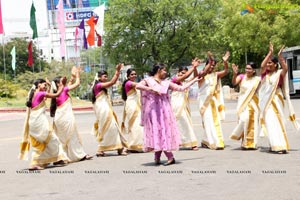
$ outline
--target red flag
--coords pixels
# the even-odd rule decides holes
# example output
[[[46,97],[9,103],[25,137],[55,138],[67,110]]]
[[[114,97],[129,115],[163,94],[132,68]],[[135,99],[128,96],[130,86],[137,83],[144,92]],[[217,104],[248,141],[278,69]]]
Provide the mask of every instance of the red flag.
[[[93,46],[95,43],[95,36],[94,38],[95,31],[94,16],[93,16],[86,22],[90,27],[90,29],[87,37],[87,41],[89,45],[89,46]]]
[[[97,45],[98,47],[102,45],[102,40],[101,35],[96,32],[97,38]]]
[[[30,41],[28,45],[28,62],[27,63],[29,67],[30,65],[30,68],[33,64],[33,60],[32,47],[32,41]]]
[[[97,38],[97,45],[98,47],[102,45],[102,38],[100,34],[99,35],[96,29],[95,31]],[[95,18],[97,19],[94,19],[94,24],[96,25],[98,21],[99,18]]]
[[[1,0],[0,1],[0,34],[3,34],[4,32],[3,24],[2,19],[2,13]]]

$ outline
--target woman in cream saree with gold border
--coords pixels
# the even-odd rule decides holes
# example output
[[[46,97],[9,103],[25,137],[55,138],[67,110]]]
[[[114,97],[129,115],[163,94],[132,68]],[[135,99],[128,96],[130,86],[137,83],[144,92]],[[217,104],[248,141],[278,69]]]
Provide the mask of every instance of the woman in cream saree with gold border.
[[[252,61],[246,65],[245,71],[247,72],[245,74],[241,74],[237,76],[238,72],[238,66],[232,64],[233,71],[232,84],[235,85],[240,84],[240,89],[237,108],[239,119],[238,124],[233,131],[230,137],[231,139],[238,140],[242,139],[242,143],[241,146],[243,150],[251,150],[257,148],[257,139],[259,128],[259,116],[258,97],[257,92],[260,81],[260,77],[255,76],[255,72],[256,66]]]
[[[116,72],[112,79],[108,82],[107,71],[100,71],[97,75],[95,83],[93,87],[93,97],[94,111],[97,118],[92,131],[95,136],[98,143],[98,147],[96,155],[99,156],[105,156],[105,151],[110,151],[117,150],[119,155],[124,155],[128,154],[124,151],[127,146],[127,142],[122,133],[120,127],[118,123],[117,117],[112,108],[111,100],[108,95],[107,88],[115,84],[118,79],[120,72],[120,70],[123,64],[118,64],[116,67]]]
[[[269,47],[269,52],[265,58],[261,65],[262,71],[262,77],[261,86],[259,92],[259,105],[261,113],[260,116],[260,120],[262,128],[262,135],[268,136],[271,151],[277,153],[287,153],[290,147],[288,142],[285,124],[284,108],[285,103],[284,96],[289,109],[290,120],[292,121],[296,128],[300,128],[296,120],[293,108],[291,103],[290,103],[288,87],[286,80],[287,72],[288,68],[282,55],[283,46],[280,50],[278,54],[279,62],[282,69],[278,69],[279,67],[277,58],[273,57],[272,59],[273,51],[273,46],[271,43]]]
[[[122,132],[127,136],[128,147],[128,151],[133,152],[142,152],[143,150],[143,128],[140,124],[141,120],[141,111],[140,92],[135,89],[136,84],[135,80],[137,76],[135,70],[131,68],[127,70],[127,79],[123,82],[122,89],[122,97],[125,102],[123,114],[122,128]]]
[[[42,79],[38,79],[34,84],[34,86],[31,90],[27,104],[27,114],[24,126],[23,139],[21,143],[21,150],[19,158],[23,160],[28,160],[28,154],[31,146],[32,150],[31,157],[31,165],[30,169],[36,170],[45,168],[52,162],[55,164],[64,164],[69,160],[63,151],[62,146],[55,134],[54,135],[53,130],[49,123],[48,119],[46,115],[46,110],[45,97],[53,98],[59,95],[63,91],[61,86],[57,93],[53,94],[46,92],[46,82]]]
[[[225,109],[224,105],[223,96],[221,85],[221,78],[228,74],[228,65],[227,61],[231,53],[227,52],[223,57],[224,69],[218,72],[214,72],[214,68],[216,64],[216,62],[209,53],[209,59],[206,64],[210,64],[210,68],[207,75],[203,79],[198,82],[199,89],[198,90],[199,110],[202,118],[202,122],[204,130],[204,136],[201,143],[201,146],[207,148],[215,150],[224,150],[224,142],[222,129],[221,124],[221,120],[223,120],[225,116],[224,109]]]

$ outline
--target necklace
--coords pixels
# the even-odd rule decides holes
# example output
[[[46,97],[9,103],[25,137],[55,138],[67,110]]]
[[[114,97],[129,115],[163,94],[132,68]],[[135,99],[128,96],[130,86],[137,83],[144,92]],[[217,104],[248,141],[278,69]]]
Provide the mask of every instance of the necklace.
[[[154,78],[155,81],[159,83],[161,83],[161,80],[157,78]]]

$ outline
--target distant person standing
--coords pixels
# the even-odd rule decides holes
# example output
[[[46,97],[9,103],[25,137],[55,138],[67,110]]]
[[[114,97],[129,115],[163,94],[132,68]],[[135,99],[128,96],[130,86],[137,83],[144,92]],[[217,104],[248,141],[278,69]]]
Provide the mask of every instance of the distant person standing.
[[[78,132],[74,114],[72,108],[72,102],[70,96],[68,92],[76,88],[80,85],[80,67],[72,67],[72,75],[68,85],[63,85],[63,90],[61,94],[57,97],[52,99],[51,103],[50,112],[51,117],[53,117],[54,130],[60,141],[63,145],[64,150],[72,162],[80,161],[93,158],[87,154],[86,154],[83,148],[81,138]],[[55,78],[52,82],[52,91],[56,92],[61,78],[60,76]],[[74,78],[75,80],[74,84],[73,82]]]
[[[29,93],[27,103],[26,101],[27,110],[27,114],[24,126],[23,139],[21,145],[21,149],[19,157],[22,160],[27,160],[28,158],[29,149],[32,149],[30,169],[33,170],[40,170],[46,168],[51,162],[55,165],[61,165],[67,164],[69,160],[67,156],[64,152],[62,146],[57,137],[54,133],[46,115],[46,106],[45,102],[46,98],[54,98],[60,95],[63,90],[63,86],[66,80],[65,77],[60,79],[59,87],[56,93],[49,93],[48,90],[50,86],[50,82],[47,90],[47,82],[43,79],[38,79],[34,81],[34,84]]]
[[[140,93],[141,92],[136,90],[136,86],[137,84],[135,81],[137,77],[136,71],[135,70],[130,68],[126,71],[127,76],[126,80],[123,82],[122,87],[122,98],[125,102],[123,114],[123,118],[122,127],[123,130],[127,129],[128,131],[128,140],[127,138],[128,146],[128,151],[135,152],[142,152],[143,150],[143,128],[140,124],[141,112]]]
[[[253,150],[257,149],[257,140],[259,129],[259,118],[258,95],[258,89],[260,82],[260,77],[255,76],[257,67],[255,63],[249,62],[245,68],[245,74],[238,74],[238,65],[232,64],[233,73],[232,82],[233,85],[239,85],[239,89],[240,89],[239,93],[237,109],[239,118],[238,124],[233,131],[230,137],[231,139],[238,140],[242,139],[242,143],[241,146],[243,150]]]
[[[122,134],[120,127],[118,123],[116,114],[114,113],[109,95],[107,89],[112,86],[116,83],[118,79],[120,74],[120,70],[123,66],[123,64],[118,64],[116,67],[116,71],[114,75],[110,81],[108,81],[108,73],[103,70],[97,73],[94,84],[92,88],[92,102],[94,106],[94,111],[97,119],[94,125],[93,132],[99,144],[96,156],[106,156],[105,151],[110,151],[117,150],[119,155],[127,155],[126,151],[124,151],[128,146],[126,140]]]

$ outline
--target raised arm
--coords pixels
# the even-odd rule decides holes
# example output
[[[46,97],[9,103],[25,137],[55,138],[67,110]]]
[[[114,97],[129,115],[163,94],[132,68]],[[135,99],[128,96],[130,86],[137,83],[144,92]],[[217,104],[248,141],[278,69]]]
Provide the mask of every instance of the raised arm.
[[[111,80],[107,82],[101,83],[101,87],[106,88],[107,88],[115,84],[117,81],[119,77],[121,68],[125,65],[122,63],[118,63],[120,64],[116,65],[116,71],[114,75]]]
[[[285,76],[288,70],[288,67],[282,54],[282,52],[285,46],[282,46],[278,54],[278,56],[279,62],[282,68],[281,75],[282,77],[286,77]]]
[[[77,67],[73,67],[72,72],[72,78],[74,73],[76,78],[76,79],[75,83],[72,83],[68,85],[69,90],[71,90],[77,88],[80,84],[80,72],[81,70],[80,65],[79,67],[75,68]]]
[[[49,94],[51,87],[51,83],[46,76],[45,80],[47,85],[47,91]]]
[[[46,93],[45,97],[48,98],[55,98],[59,96],[62,92],[65,84],[66,84],[66,77],[62,77],[64,78],[61,78],[60,82],[59,87],[56,93],[54,93],[46,92]]]
[[[227,75],[229,71],[228,68],[229,68],[228,65],[228,60],[230,56],[230,52],[228,50],[223,57],[222,57],[224,65],[224,69],[222,71],[218,72],[217,71],[218,78],[222,78]]]
[[[188,77],[194,72],[195,75],[195,70],[197,70],[197,67],[200,65],[201,61],[200,59],[196,58],[192,60],[192,65],[191,67],[183,76],[179,77],[176,78],[176,82],[180,82],[184,80]]]
[[[193,78],[193,80],[184,85],[181,85],[183,86],[170,82],[169,88],[172,90],[179,91],[183,91],[190,87],[192,85],[196,82],[200,80],[198,79],[200,78],[197,77]]]
[[[272,57],[273,53],[273,46],[271,42],[269,45],[269,51],[267,55],[264,59],[262,63],[261,64],[261,74],[264,74],[265,73],[268,60]]]
[[[233,71],[232,82],[233,87],[234,86],[238,85],[241,81],[241,79],[238,75],[237,77],[238,73],[238,66],[233,63],[232,66]]]

